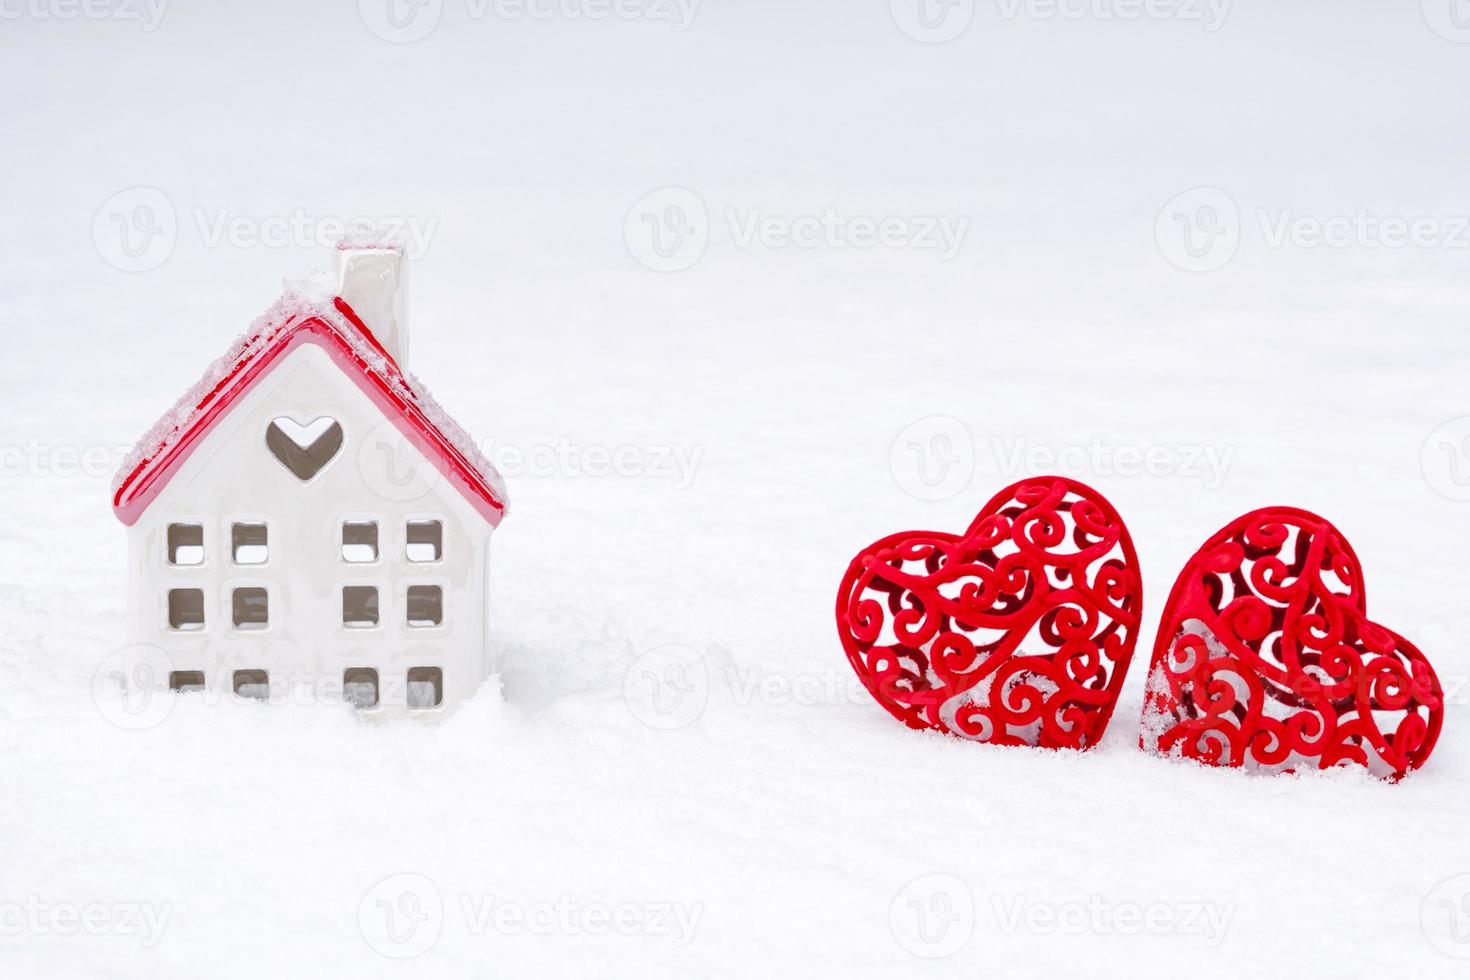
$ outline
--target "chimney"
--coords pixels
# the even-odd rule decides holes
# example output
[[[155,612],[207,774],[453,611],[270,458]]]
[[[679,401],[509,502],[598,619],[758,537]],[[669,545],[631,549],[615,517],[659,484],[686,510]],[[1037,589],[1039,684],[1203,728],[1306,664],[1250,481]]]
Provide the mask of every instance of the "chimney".
[[[391,242],[360,244],[344,241],[337,245],[338,296],[349,305],[399,367],[406,370],[408,353],[407,262],[403,245]]]

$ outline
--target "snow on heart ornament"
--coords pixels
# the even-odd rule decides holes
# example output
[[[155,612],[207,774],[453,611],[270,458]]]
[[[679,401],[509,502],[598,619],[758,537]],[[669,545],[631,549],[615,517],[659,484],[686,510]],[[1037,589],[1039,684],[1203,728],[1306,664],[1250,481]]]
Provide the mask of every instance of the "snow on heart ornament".
[[[1368,619],[1362,569],[1347,539],[1325,519],[1296,508],[1270,507],[1241,516],[1211,537],[1186,565],[1175,584],[1162,617],[1150,668],[1140,743],[1143,749],[1212,764],[1275,772],[1358,764],[1380,777],[1395,779],[1422,765],[1434,747],[1443,721],[1443,696],[1437,676],[1425,656],[1403,636]]]
[[[896,718],[913,728],[930,728],[974,740],[999,744],[1084,749],[1097,743],[1109,721],[1136,642],[1143,597],[1137,555],[1120,515],[1099,493],[1080,483],[1059,476],[1023,480],[996,494],[961,535],[938,532],[903,532],[883,538],[854,557],[839,588],[836,611],[839,634],[850,663],[872,696]]]

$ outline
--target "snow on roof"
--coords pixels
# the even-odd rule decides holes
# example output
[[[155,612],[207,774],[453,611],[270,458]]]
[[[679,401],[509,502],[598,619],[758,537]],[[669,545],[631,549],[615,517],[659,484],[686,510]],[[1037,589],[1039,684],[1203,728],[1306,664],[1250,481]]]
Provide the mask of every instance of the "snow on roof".
[[[428,440],[422,447],[494,525],[507,511],[508,497],[503,480],[469,434],[448,415],[416,377],[401,370],[343,300],[335,296],[333,278],[322,273],[300,281],[286,281],[283,295],[250,326],[138,441],[115,474],[112,486],[114,510],[130,526],[167,482],[200,433],[247,389],[251,366],[263,361],[302,330],[328,328],[350,355],[350,360],[385,392],[401,414],[421,417],[420,433]]]

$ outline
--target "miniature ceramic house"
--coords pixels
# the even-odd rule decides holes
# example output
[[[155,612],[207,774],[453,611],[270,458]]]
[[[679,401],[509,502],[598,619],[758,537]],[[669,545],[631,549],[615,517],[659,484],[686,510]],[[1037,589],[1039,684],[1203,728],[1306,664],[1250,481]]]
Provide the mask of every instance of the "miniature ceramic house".
[[[486,640],[490,535],[505,513],[506,498],[499,475],[407,370],[406,265],[398,246],[342,244],[335,285],[293,286],[153,429],[119,471],[112,504],[129,533],[129,640],[136,647],[162,652],[167,668],[153,685],[279,700],[303,689],[380,713],[438,714],[470,696],[492,671]]]

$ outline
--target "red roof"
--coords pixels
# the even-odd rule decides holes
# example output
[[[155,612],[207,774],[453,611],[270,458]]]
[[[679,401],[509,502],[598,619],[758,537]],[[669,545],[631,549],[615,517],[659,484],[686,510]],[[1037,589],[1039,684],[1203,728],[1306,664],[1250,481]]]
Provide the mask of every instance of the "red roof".
[[[205,436],[251,388],[282,362],[285,354],[306,342],[318,345],[374,401],[393,424],[477,510],[494,527],[505,516],[507,498],[499,475],[465,432],[447,416],[417,380],[403,371],[340,296],[325,302],[290,289],[272,309],[260,317],[148,433],[118,471],[114,484],[113,509],[124,525],[133,525]]]

